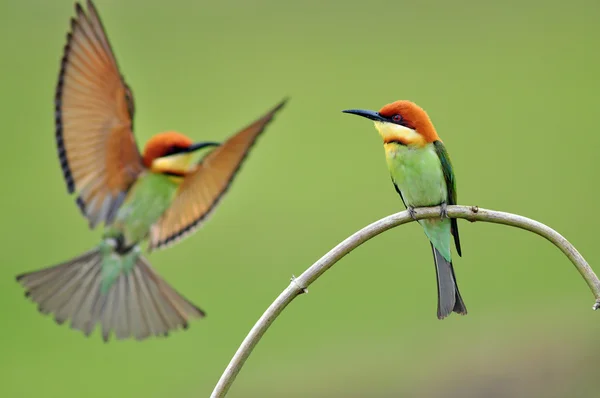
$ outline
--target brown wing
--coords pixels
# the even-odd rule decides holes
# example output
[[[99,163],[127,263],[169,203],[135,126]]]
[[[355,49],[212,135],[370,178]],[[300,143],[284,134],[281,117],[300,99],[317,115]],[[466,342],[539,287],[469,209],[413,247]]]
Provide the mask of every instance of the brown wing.
[[[224,143],[206,155],[191,173],[186,176],[180,187],[171,207],[151,229],[149,250],[165,247],[176,242],[194,231],[200,224],[215,208],[227,190],[253,144],[274,116],[284,105],[285,100],[265,115],[230,138]]]
[[[134,109],[133,96],[119,72],[117,63],[97,12],[92,3],[88,0],[88,14],[76,3],[76,18],[71,20],[71,31],[67,36],[55,98],[56,136],[59,157],[69,193],[78,193],[77,203],[93,229],[100,222],[111,223],[129,188],[144,167],[132,131],[132,121]]]

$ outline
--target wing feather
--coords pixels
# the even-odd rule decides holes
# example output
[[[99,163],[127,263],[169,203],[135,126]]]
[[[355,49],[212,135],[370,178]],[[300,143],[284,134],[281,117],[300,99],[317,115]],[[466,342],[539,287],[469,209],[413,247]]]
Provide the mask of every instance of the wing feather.
[[[110,225],[127,191],[144,168],[140,154],[132,132],[134,107],[133,95],[120,74],[117,63],[99,16],[92,2],[87,0],[87,14],[80,5],[76,3],[76,17],[71,20],[71,31],[67,36],[55,98],[56,135],[57,149],[68,191],[77,194],[76,202],[93,229],[100,222]]]
[[[187,175],[179,188],[172,205],[152,228],[150,236],[150,250],[167,247],[193,232],[211,214],[226,192],[256,140],[276,114],[284,105],[286,101],[284,100],[269,112],[227,140],[204,157],[192,172]]]
[[[456,205],[457,203],[456,183],[450,158],[442,141],[434,141],[434,146],[441,163],[447,188],[448,205]],[[461,257],[461,248],[457,220],[453,217],[451,220],[451,231],[454,239],[457,252]]]

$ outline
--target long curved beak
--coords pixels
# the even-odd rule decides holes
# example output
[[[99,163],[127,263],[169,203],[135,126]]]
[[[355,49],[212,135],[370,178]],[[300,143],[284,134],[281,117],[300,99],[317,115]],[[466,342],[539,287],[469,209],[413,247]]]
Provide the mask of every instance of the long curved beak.
[[[352,114],[364,117],[374,121],[385,122],[387,121],[387,119],[379,114],[379,113],[374,111],[368,110],[355,109],[351,109],[349,110],[344,110],[341,112],[345,113]]]
[[[182,149],[175,153],[154,160],[152,164],[152,170],[155,172],[182,176],[189,171],[190,165],[193,157],[193,153],[204,148],[218,146],[222,144],[215,142],[201,142],[192,145],[188,148]]]
[[[215,147],[221,145],[220,143],[216,142],[200,142],[194,144],[187,148],[183,151],[181,151],[185,153],[189,153],[208,147]]]

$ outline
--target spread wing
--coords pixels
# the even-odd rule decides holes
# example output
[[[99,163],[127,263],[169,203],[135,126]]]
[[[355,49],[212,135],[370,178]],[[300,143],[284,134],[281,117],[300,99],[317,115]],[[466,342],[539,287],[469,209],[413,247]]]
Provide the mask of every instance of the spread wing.
[[[149,249],[151,250],[166,247],[178,241],[191,233],[200,226],[201,222],[206,219],[215,208],[226,192],[255,141],[275,115],[284,105],[286,101],[284,100],[268,113],[233,136],[221,145],[210,152],[198,163],[194,171],[187,174],[178,191],[172,205],[151,229]]]
[[[443,173],[447,188],[448,205],[456,205],[457,203],[456,183],[450,159],[445,147],[441,141],[436,141],[433,143],[437,154],[440,160],[443,171]],[[454,239],[457,252],[461,257],[461,250],[458,227],[457,223],[457,219],[453,218],[451,220],[451,231]]]
[[[55,98],[56,138],[59,158],[69,193],[79,194],[76,201],[93,229],[100,222],[111,223],[129,188],[144,167],[132,131],[134,105],[132,92],[123,80],[98,14],[92,3],[88,0],[88,14],[76,3],[76,17],[71,20],[71,31],[67,36]]]

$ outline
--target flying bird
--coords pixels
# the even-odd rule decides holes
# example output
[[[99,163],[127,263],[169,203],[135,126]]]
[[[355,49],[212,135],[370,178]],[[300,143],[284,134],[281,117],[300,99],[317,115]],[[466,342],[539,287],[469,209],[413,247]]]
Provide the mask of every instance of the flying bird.
[[[174,329],[187,328],[189,319],[204,317],[204,312],[176,291],[156,273],[141,253],[140,245],[147,240],[149,251],[168,247],[196,230],[214,210],[225,194],[252,146],[274,116],[286,104],[284,100],[264,115],[223,142],[194,142],[185,135],[170,130],[151,137],[140,154],[133,132],[134,100],[132,92],[120,73],[115,57],[97,11],[92,2],[87,0],[87,13],[78,2],[64,50],[55,98],[56,146],[68,192],[76,195],[76,203],[92,229],[104,223],[104,232],[100,244],[82,255],[57,265],[17,276],[17,280],[25,289],[25,295],[37,303],[41,313],[53,313],[57,323],[61,324],[70,319],[72,328],[82,331],[88,337],[99,323],[103,340],[108,341],[112,331],[118,340],[132,337],[140,341],[152,336],[164,336]],[[209,151],[199,160],[194,158],[202,149]]]
[[[441,206],[442,211],[439,218],[418,220],[431,244],[436,269],[438,293],[438,304],[437,315],[440,320],[454,312],[465,315],[467,311],[458,288],[451,258],[451,237],[453,236],[458,255],[461,256],[461,249],[457,221],[447,217],[446,206],[457,204],[456,182],[449,156],[428,115],[422,108],[410,101],[401,100],[386,105],[377,112],[359,109],[344,110],[343,112],[364,117],[373,121],[383,141],[387,163],[395,189],[414,219],[414,207]]]

